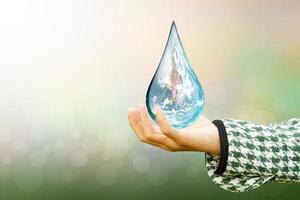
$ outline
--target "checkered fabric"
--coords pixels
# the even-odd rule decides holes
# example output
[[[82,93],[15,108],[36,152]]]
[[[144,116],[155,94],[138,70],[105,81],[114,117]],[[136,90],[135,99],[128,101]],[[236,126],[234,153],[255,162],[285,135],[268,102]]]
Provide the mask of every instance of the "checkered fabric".
[[[226,190],[234,192],[241,192],[253,190],[269,181],[273,181],[283,183],[291,183],[300,182],[300,119],[295,118],[278,123],[274,123],[267,126],[245,121],[230,119],[224,119],[222,120],[225,127],[228,141],[228,157],[225,171],[219,175],[214,173],[218,166],[221,157],[208,154],[205,154],[205,163],[209,176],[215,184]]]

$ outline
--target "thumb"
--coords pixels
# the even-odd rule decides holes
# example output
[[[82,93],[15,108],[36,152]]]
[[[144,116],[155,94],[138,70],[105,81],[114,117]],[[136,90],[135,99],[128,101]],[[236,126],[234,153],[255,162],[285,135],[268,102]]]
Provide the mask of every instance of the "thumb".
[[[162,112],[161,108],[157,106],[155,106],[154,110],[156,115],[156,119],[159,126],[163,134],[170,138],[176,142],[177,142],[181,141],[182,135],[175,129],[171,127],[171,126]]]

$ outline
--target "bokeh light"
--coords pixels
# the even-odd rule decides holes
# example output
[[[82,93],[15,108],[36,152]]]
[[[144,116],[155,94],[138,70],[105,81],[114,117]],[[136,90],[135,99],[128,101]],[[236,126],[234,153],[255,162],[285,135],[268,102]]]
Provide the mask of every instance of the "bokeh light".
[[[273,184],[267,184],[256,191],[244,194],[233,194],[225,192],[212,183],[206,173],[203,154],[190,152],[178,153],[165,152],[149,145],[141,143],[134,134],[127,123],[127,108],[145,100],[145,93],[160,59],[167,37],[171,22],[175,20],[187,55],[204,89],[206,96],[204,115],[210,119],[233,118],[248,120],[265,124],[300,116],[299,102],[300,98],[300,50],[300,1],[223,0],[215,1],[193,0],[180,1],[88,0],[12,0],[0,2],[0,181],[1,199],[118,199],[122,198],[139,199],[230,199],[291,199],[300,195],[298,185],[280,186]]]

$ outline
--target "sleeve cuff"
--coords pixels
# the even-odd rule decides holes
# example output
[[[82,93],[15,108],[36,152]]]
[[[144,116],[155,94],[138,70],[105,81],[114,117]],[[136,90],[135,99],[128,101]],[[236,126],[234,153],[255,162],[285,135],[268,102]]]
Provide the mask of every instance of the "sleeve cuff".
[[[214,174],[220,175],[224,174],[223,173],[226,169],[228,157],[228,142],[227,133],[224,124],[222,120],[214,120],[212,123],[217,127],[219,135],[220,143],[220,156],[219,163],[216,170],[215,169]]]
[[[275,175],[271,173],[267,173],[261,170],[261,168],[266,166],[267,161],[260,161],[260,157],[256,158],[257,153],[264,154],[257,149],[253,149],[253,146],[264,142],[257,140],[257,130],[262,127],[249,122],[231,119],[213,120],[213,123],[217,128],[219,133],[220,143],[220,156],[212,155],[208,153],[205,153],[205,165],[209,176],[214,183],[225,190],[233,192],[243,192],[252,190],[264,184],[273,179]]]

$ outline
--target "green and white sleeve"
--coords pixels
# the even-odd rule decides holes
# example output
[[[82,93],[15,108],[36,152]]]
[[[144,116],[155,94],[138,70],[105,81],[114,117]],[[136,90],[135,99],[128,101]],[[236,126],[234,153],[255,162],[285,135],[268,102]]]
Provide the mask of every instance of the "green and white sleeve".
[[[252,190],[270,181],[285,183],[291,183],[300,182],[300,119],[295,118],[278,123],[274,123],[267,126],[246,121],[230,119],[217,120],[213,121],[219,130],[221,153],[220,157],[209,154],[205,154],[205,163],[209,176],[215,184],[226,190],[234,192],[242,192]]]

